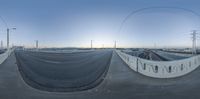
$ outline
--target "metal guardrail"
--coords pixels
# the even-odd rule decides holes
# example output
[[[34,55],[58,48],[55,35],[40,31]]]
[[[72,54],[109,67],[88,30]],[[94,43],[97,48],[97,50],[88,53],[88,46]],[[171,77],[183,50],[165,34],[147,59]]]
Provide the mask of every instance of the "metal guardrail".
[[[200,66],[200,55],[192,57],[185,59],[173,61],[152,61],[148,60],[133,56],[129,55],[118,50],[116,50],[116,51],[123,61],[132,69],[137,72],[150,77],[159,78],[172,78],[182,76],[187,74],[191,72],[196,69],[196,68]]]

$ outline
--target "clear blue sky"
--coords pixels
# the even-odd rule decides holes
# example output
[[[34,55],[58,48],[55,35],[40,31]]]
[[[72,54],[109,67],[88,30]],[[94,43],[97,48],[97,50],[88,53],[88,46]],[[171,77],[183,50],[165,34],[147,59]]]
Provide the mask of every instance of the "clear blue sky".
[[[133,11],[139,9],[147,7],[161,6],[174,7],[179,7],[183,8],[190,9],[200,14],[200,1],[196,0],[0,0],[0,14],[6,21],[10,27],[17,27],[17,31],[11,31],[11,43],[33,47],[35,40],[39,40],[41,47],[90,47],[90,40],[94,40],[94,46],[99,47],[105,46],[106,47],[110,47],[114,46],[115,39],[118,43],[118,46],[123,47],[152,47],[155,43],[158,47],[183,46],[191,46],[191,41],[189,33],[191,29],[195,29],[200,27],[198,23],[200,23],[199,19],[192,15],[191,13],[182,11],[173,12],[173,10],[169,10],[169,12],[156,10],[152,15],[151,11],[143,12],[137,14],[130,18],[129,22],[126,27],[127,28],[125,32],[118,32],[121,24],[125,17]],[[4,40],[4,46],[6,43],[6,29],[3,23],[0,21],[0,40]],[[172,18],[168,18],[169,15]],[[134,28],[130,28],[131,25]]]

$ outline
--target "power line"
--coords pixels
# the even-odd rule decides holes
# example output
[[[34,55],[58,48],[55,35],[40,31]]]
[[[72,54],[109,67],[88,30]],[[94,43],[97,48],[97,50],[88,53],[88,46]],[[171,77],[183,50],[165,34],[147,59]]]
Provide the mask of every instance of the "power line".
[[[8,27],[8,25],[2,16],[0,16],[0,18],[5,25],[7,29]]]

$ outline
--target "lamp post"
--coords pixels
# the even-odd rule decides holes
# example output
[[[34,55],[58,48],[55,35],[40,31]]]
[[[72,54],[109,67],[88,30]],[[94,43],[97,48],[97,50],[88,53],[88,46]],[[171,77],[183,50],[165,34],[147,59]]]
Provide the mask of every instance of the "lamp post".
[[[34,41],[36,42],[36,50],[38,50],[38,40]]]
[[[3,41],[1,39],[1,49],[3,49]]]
[[[93,47],[93,40],[91,40],[91,50]]]
[[[10,33],[9,35],[11,29],[12,30],[16,30],[16,28],[7,28],[7,50],[9,50],[9,41],[10,39],[9,37]]]
[[[0,20],[4,23],[7,29],[7,50],[9,50],[9,34],[10,30],[16,30],[16,28],[9,28],[8,24],[6,22],[3,17],[0,16]]]
[[[115,50],[117,46],[116,43],[118,42],[114,41],[114,48]]]

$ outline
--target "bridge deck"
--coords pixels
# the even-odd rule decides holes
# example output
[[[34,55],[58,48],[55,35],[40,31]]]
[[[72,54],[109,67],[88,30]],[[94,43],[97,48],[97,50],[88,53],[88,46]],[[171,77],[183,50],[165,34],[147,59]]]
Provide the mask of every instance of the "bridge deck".
[[[114,53],[108,73],[104,81],[100,85],[95,88],[86,91],[66,93],[51,92],[41,91],[33,88],[26,84],[23,80],[19,72],[16,63],[16,59],[13,53],[4,63],[0,65],[0,98],[3,99],[59,99],[112,99],[131,99],[135,98],[135,99],[139,98],[146,99],[170,99],[168,98],[179,99],[200,98],[200,93],[199,95],[200,87],[200,68],[189,74],[183,77],[178,78],[174,79],[157,79],[144,76],[137,73],[132,70],[118,57],[116,53]]]

